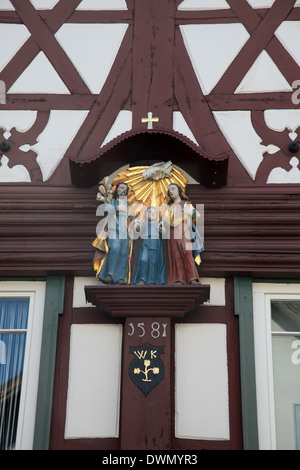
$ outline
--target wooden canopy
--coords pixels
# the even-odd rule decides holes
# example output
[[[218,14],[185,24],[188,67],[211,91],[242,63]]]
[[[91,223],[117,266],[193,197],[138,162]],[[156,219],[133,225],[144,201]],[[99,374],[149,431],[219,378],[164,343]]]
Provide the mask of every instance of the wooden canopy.
[[[228,156],[224,155],[213,156],[209,152],[195,144],[191,140],[175,131],[159,128],[154,130],[147,130],[143,129],[125,132],[101,148],[96,154],[84,158],[74,156],[69,159],[72,183],[78,187],[91,187],[97,184],[103,177],[112,173],[125,164],[132,166],[146,162],[163,161],[171,161],[189,174],[198,182],[205,187],[212,188],[219,188],[227,184]]]

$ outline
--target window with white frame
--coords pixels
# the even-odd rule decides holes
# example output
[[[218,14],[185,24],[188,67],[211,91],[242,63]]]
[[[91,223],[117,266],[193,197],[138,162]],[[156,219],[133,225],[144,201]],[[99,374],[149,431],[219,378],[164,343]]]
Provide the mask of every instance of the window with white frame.
[[[44,308],[45,292],[45,282],[10,282],[2,281],[0,285],[0,450],[14,449],[19,450],[31,449],[33,444],[37,392]]]
[[[300,450],[300,284],[273,284],[253,283],[253,309],[254,331],[255,360],[259,445],[260,449],[295,450]]]

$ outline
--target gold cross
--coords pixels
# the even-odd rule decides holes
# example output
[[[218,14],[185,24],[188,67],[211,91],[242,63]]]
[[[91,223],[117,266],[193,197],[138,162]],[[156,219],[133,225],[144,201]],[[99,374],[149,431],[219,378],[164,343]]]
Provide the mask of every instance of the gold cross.
[[[144,123],[148,123],[147,128],[148,129],[153,129],[153,122],[158,122],[159,120],[159,118],[157,117],[153,118],[152,116],[152,112],[148,112],[147,117],[148,118],[143,118],[140,120]]]

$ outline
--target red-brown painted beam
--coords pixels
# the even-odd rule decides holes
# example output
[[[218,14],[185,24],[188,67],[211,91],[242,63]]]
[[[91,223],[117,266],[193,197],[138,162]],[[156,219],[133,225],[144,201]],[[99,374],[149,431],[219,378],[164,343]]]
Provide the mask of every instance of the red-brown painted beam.
[[[96,306],[99,310],[108,312],[115,317],[136,317],[140,316],[147,317],[182,317],[188,312],[194,310],[198,306],[209,300],[210,285],[199,285],[165,286],[166,285],[157,286],[153,285],[149,286],[121,286],[117,285],[109,286],[100,284],[97,286],[85,286],[86,300]]]
[[[172,128],[173,86],[173,59],[174,37],[174,4],[173,0],[165,0],[161,3],[156,0],[148,0],[147,2],[141,1],[135,2],[134,17],[134,32],[132,50],[132,64],[134,72],[132,79],[132,96],[133,128],[147,127],[141,123],[141,119],[147,116],[147,112],[152,112],[154,117],[159,117],[159,127]]]

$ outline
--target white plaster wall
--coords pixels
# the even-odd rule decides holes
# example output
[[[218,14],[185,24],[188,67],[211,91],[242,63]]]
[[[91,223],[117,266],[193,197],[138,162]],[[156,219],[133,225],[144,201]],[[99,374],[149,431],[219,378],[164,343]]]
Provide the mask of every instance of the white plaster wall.
[[[115,138],[121,134],[132,129],[132,112],[127,110],[124,110],[120,111],[113,124],[111,128],[103,142],[101,146],[102,147]]]
[[[254,8],[270,8],[273,4],[275,0],[247,0],[248,3]]]
[[[181,25],[180,28],[187,51],[204,95],[210,94],[250,36],[242,24],[234,23],[223,24]],[[247,171],[250,177],[254,180],[258,169],[264,158],[264,153],[275,154],[280,149],[270,142],[263,146],[261,136],[256,133],[252,125],[250,110],[225,110],[212,112],[221,131],[239,160]],[[279,92],[292,93],[293,89],[291,85],[265,50],[263,50],[249,69],[236,89],[234,94],[267,93]],[[284,21],[276,30],[275,35],[289,54],[300,64],[299,42],[300,38],[300,21]],[[299,163],[294,159],[290,161],[291,171],[286,171],[280,168],[273,171],[266,183],[299,183]],[[206,9],[210,4],[212,8],[224,8],[221,1],[209,2],[202,0],[186,0],[179,4],[179,9],[194,10]],[[174,114],[173,128],[195,141],[183,117],[178,113]],[[279,110],[282,129],[275,129],[280,132],[285,128],[290,128],[291,114],[299,111],[294,109]],[[272,6],[275,0],[247,0],[253,8],[267,8]],[[299,139],[299,135],[290,135],[291,140]],[[266,126],[271,127],[266,118]],[[268,118],[269,109],[264,115]],[[299,0],[294,5],[299,6]]]
[[[55,37],[71,60],[92,93],[99,93],[101,90],[113,63],[128,26],[128,24],[70,24],[63,24],[55,35]]]
[[[272,184],[284,183],[289,184],[293,183],[298,185],[300,182],[299,159],[294,156],[289,160],[290,167],[289,171],[281,167],[277,167],[272,170],[268,176],[267,183]]]
[[[57,4],[59,0],[30,0],[30,1],[34,7],[38,10],[51,9]]]
[[[299,48],[300,32],[300,21],[284,21],[278,28],[275,33],[275,34],[282,44],[287,50],[298,64],[300,66],[300,52]],[[300,1],[297,6],[300,7]],[[296,77],[297,80],[300,77]]]
[[[251,121],[251,111],[240,110],[242,111],[217,111],[213,112],[216,121],[223,134],[252,179],[255,179],[256,172],[263,159],[263,154],[267,149],[261,145],[261,139],[254,130]]]
[[[87,115],[88,111],[80,110],[51,110],[48,122],[43,130],[37,137],[37,141],[34,145],[24,143],[19,149],[24,152],[24,162],[26,162],[26,151],[33,150],[37,155],[37,163],[39,164],[43,177],[43,181],[46,181],[53,173],[55,169],[63,157],[67,149]],[[18,132],[25,132],[30,129],[33,125],[37,116],[37,111],[8,110],[0,111],[0,127],[5,131],[4,136],[9,142],[10,130],[15,127]],[[13,182],[30,181],[30,177],[25,167],[21,165],[12,166],[11,162],[6,160],[2,157],[0,169],[0,182]],[[9,160],[9,152],[7,152],[7,157]]]
[[[15,10],[15,8],[14,8],[9,0],[1,0],[1,10]]]
[[[189,55],[197,77],[202,90],[205,95],[209,94],[220,79],[233,60],[250,37],[249,34],[243,25],[238,23],[231,24],[219,24],[181,25],[180,28],[187,51]]]
[[[175,332],[175,367],[176,381],[175,404],[176,421],[175,426],[176,437],[183,438],[215,440],[226,440],[230,439],[229,424],[228,372],[227,363],[226,324],[177,324]]]
[[[19,49],[26,41],[30,37],[30,33],[25,25],[21,24],[14,24],[0,23],[0,70],[2,70],[13,57]]]
[[[292,141],[298,135],[294,132],[300,124],[300,109],[269,109],[264,112],[264,116],[266,124],[269,128],[278,132],[282,132],[286,127],[290,131],[289,135]]]
[[[292,91],[292,88],[279,70],[266,51],[262,51],[237,88],[235,93],[249,93],[272,92],[276,92],[280,91],[287,92]]]
[[[238,111],[215,111],[213,114],[220,129],[237,156],[253,180],[255,180],[256,174],[259,167],[263,160],[266,151],[270,154],[274,154],[274,161],[276,164],[276,152],[281,149],[271,142],[266,146],[261,144],[262,140],[253,128],[251,120],[251,111],[242,110]],[[281,132],[286,129],[290,130],[289,135],[290,141],[288,140],[286,145],[299,137],[295,131],[300,124],[300,111],[297,109],[289,109],[271,110],[264,111],[264,118],[267,127],[277,132]],[[293,154],[290,154],[291,158],[290,163],[292,171],[287,171],[280,168],[274,168],[266,182],[279,184],[284,183],[300,183],[299,170],[298,166],[299,162],[292,158]]]
[[[128,24],[79,24],[65,23],[54,35],[93,94],[100,93],[126,32]],[[200,85],[204,94],[208,96],[249,38],[249,34],[243,25],[239,23],[218,24],[181,25],[180,30]],[[36,151],[38,156],[37,161],[41,168],[44,182],[50,178],[87,115],[88,111],[52,110],[48,124],[38,138],[38,142],[34,146],[23,145],[21,150],[25,152],[30,149]],[[253,180],[266,152],[273,154],[278,150],[271,142],[266,146],[261,145],[261,137],[255,133],[251,121],[251,113],[247,110],[228,110],[214,111],[214,116],[222,132],[238,158]],[[7,96],[15,93],[71,94],[70,92],[50,61],[41,50],[7,91]],[[293,89],[266,51],[262,51],[236,89],[235,94],[279,92],[291,93]],[[19,24],[0,24],[0,64],[1,71],[31,35],[26,26]],[[276,30],[275,35],[290,55],[300,64],[299,42],[300,38],[300,21],[284,21]],[[24,166],[13,167],[8,154],[2,159],[0,169],[0,182],[30,182],[30,175]],[[299,182],[299,163],[294,159],[290,161],[291,171],[275,168],[266,182],[275,184]],[[229,4],[224,0],[184,0],[179,5],[178,10],[186,10],[229,9]],[[78,5],[77,10],[101,10],[110,9],[121,10],[127,8],[125,0],[84,0]],[[132,128],[132,116],[130,111],[121,110],[102,144],[103,145],[118,135]],[[173,129],[190,138],[194,143],[199,144],[187,124],[183,115],[177,110],[173,115]],[[31,0],[32,5],[38,9],[51,9],[57,4],[57,0]],[[274,4],[274,0],[247,0],[253,8],[269,8]],[[295,110],[280,110],[282,123],[288,128],[291,112]],[[19,113],[24,122],[22,129],[27,125],[24,113],[20,111],[11,111],[15,116],[15,122],[11,123],[12,127],[20,122]],[[13,10],[14,8],[9,0],[0,0],[0,10]],[[296,0],[295,7],[300,7],[300,1]],[[64,129],[64,137],[60,129]],[[1,119],[0,126],[4,124]]]
[[[174,112],[173,113],[173,130],[182,134],[187,137],[194,143],[198,146],[198,143],[195,138],[181,112],[177,111],[176,111]]]
[[[99,281],[94,277],[76,277],[74,278],[73,297],[73,308],[88,307],[93,307],[93,305],[87,302],[86,303],[85,293],[85,289],[84,291],[85,286],[91,286],[95,285],[95,286],[99,285]]]
[[[125,0],[83,0],[76,9],[79,10],[126,10],[127,6]]]
[[[71,94],[44,53],[41,50],[35,57],[28,66],[12,85],[7,92],[7,94],[37,93],[40,94]]]
[[[92,93],[99,93],[105,81],[113,63],[127,28],[128,24],[76,24],[68,23],[62,25],[60,29],[55,33],[55,37],[70,59]],[[34,58],[7,92],[8,94],[17,93],[41,93],[66,94],[70,93],[53,66],[41,50]],[[0,44],[0,69],[4,68],[31,34],[24,25],[8,24],[1,24],[0,33],[2,40]]]
[[[17,111],[9,110],[0,110],[0,128],[3,132],[3,135],[5,139],[9,140],[11,133],[10,131],[14,128],[19,132],[25,132],[31,128],[36,119],[37,113],[36,111],[22,110]],[[26,168],[22,165],[18,165],[12,166],[12,165],[9,159],[9,151],[6,156],[4,153],[2,157],[0,153],[0,182],[30,182],[30,175]]]
[[[203,305],[210,306],[225,306],[226,304],[225,293],[225,279],[223,278],[200,278],[200,282],[203,284],[207,284],[210,285],[210,298],[209,302],[207,302]]]
[[[38,155],[37,160],[42,172],[44,181],[48,180],[64,156],[65,153],[80,127],[84,121],[89,111],[81,110],[51,110],[49,120],[45,128],[37,138],[37,143],[31,147]]]
[[[119,429],[119,412],[120,388],[122,329],[122,325],[98,324],[75,324],[71,326],[70,360],[65,435],[65,439],[86,438],[95,438],[118,437]]]
[[[106,79],[127,29],[127,24],[68,24],[63,25],[56,33],[55,37],[65,51],[92,93],[99,93]],[[37,153],[37,162],[40,168],[45,182],[51,177],[88,114],[88,110],[58,110],[52,109],[49,120],[34,145],[25,143],[19,149],[24,152],[24,163],[26,159],[26,152],[31,149]],[[12,94],[70,94],[69,90],[55,69],[55,64],[51,63],[44,53],[40,51],[6,92],[8,96]],[[6,66],[30,36],[28,29],[24,25],[10,24],[0,24],[0,71]],[[0,112],[0,125],[6,132],[15,126],[24,133],[33,125],[34,119],[29,126],[27,121],[38,114],[34,109],[30,111],[17,110]],[[2,158],[0,165],[0,182],[30,182],[30,176],[24,165],[13,166],[9,153]],[[132,120],[130,111],[121,111],[112,129],[108,135],[106,141],[110,140],[117,135],[132,128]],[[89,0],[79,5],[79,9],[107,9],[111,3],[106,0],[96,3]],[[32,4],[38,9],[51,9],[58,2],[54,0],[32,0]],[[112,9],[127,9],[124,0],[115,0],[111,5]],[[3,9],[11,9],[8,1],[0,0],[0,11],[3,3]],[[9,136],[5,136],[9,141]]]
[[[82,0],[82,2],[78,5],[77,10],[126,10],[127,8],[125,0]],[[53,8],[57,4],[59,0],[30,0],[31,4],[38,10],[49,10]],[[14,10],[14,8],[9,0],[0,0],[0,10]]]
[[[179,4],[178,9],[179,10],[193,10],[197,11],[198,10],[205,10],[210,9],[208,10],[217,9],[228,9],[230,8],[228,4],[225,0],[184,0],[183,2]]]

